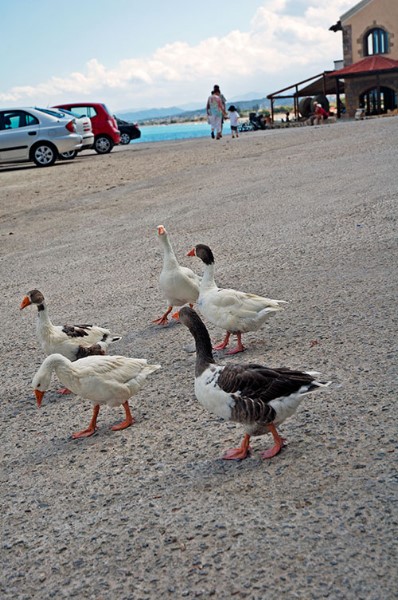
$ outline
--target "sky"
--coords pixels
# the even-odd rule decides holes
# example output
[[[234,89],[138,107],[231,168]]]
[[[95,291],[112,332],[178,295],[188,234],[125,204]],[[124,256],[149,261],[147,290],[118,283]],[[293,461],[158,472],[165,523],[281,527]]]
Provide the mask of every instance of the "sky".
[[[335,0],[331,3],[310,0],[201,0],[197,3],[186,0],[70,0],[59,3],[52,0],[0,0],[1,9],[0,64],[0,107],[49,106],[65,102],[105,102],[112,111],[204,104],[214,84],[219,84],[226,98],[261,97],[327,70],[333,70],[335,60],[342,59],[342,33],[329,31],[329,27],[337,22],[341,15],[356,4],[356,0]]]

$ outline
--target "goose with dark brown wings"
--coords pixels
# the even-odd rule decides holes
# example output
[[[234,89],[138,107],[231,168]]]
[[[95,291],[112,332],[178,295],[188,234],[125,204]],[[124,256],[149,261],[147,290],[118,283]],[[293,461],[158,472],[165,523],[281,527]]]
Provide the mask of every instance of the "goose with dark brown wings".
[[[317,378],[318,373],[298,371],[282,368],[273,369],[255,363],[217,365],[213,357],[211,342],[207,329],[197,313],[189,307],[183,307],[180,311],[180,321],[187,326],[195,340],[196,347],[195,394],[201,405],[209,411],[226,420],[241,423],[245,430],[245,436],[240,447],[228,450],[224,455],[223,459],[246,459],[250,454],[250,436],[259,436],[269,432],[273,435],[274,446],[261,454],[262,458],[271,458],[280,452],[286,441],[277,432],[277,426],[294,414],[305,395],[318,389],[327,387],[332,382],[320,382]]]

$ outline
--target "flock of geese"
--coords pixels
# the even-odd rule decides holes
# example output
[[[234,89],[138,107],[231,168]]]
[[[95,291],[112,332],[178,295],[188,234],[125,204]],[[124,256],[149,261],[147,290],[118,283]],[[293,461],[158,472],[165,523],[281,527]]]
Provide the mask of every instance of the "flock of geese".
[[[156,231],[163,250],[163,266],[159,280],[160,288],[168,304],[167,311],[153,323],[167,327],[168,317],[174,307],[183,307],[172,315],[187,327],[195,340],[196,352],[195,379],[195,394],[202,407],[226,420],[241,423],[246,431],[240,447],[227,450],[223,459],[242,460],[250,455],[250,437],[272,433],[274,446],[261,454],[262,458],[271,458],[280,452],[285,443],[276,427],[293,414],[306,394],[318,389],[327,387],[332,382],[322,382],[317,379],[319,373],[296,371],[286,368],[272,369],[260,364],[251,363],[218,365],[213,358],[213,350],[226,349],[231,335],[237,335],[237,346],[225,353],[235,354],[244,350],[241,337],[243,333],[258,330],[270,315],[283,309],[284,301],[271,299],[231,289],[218,289],[214,277],[214,255],[208,246],[199,244],[189,252],[188,256],[197,256],[204,264],[203,277],[198,276],[190,269],[179,265],[165,227],[160,224]],[[53,371],[64,386],[60,393],[72,392],[93,402],[93,412],[89,427],[72,435],[75,440],[95,434],[100,405],[123,406],[126,419],[111,428],[120,431],[135,423],[128,404],[129,398],[138,393],[148,376],[160,368],[159,364],[148,364],[147,360],[106,354],[109,345],[118,341],[121,337],[112,335],[108,329],[88,324],[56,326],[51,322],[44,296],[38,289],[27,292],[20,306],[21,310],[32,304],[37,307],[37,334],[41,347],[47,356],[33,378],[32,384],[39,408],[45,393],[49,388]],[[193,308],[195,303],[203,317],[226,332],[224,340],[213,347],[205,324]]]

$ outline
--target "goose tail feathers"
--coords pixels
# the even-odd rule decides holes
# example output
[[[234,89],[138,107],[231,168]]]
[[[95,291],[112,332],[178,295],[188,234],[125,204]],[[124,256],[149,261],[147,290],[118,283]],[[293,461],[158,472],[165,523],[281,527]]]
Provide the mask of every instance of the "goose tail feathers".
[[[333,381],[329,381],[323,382],[318,380],[318,377],[321,375],[320,372],[314,371],[306,371],[305,373],[309,375],[314,378],[308,391],[312,391],[317,388],[325,388],[330,386],[332,382]]]

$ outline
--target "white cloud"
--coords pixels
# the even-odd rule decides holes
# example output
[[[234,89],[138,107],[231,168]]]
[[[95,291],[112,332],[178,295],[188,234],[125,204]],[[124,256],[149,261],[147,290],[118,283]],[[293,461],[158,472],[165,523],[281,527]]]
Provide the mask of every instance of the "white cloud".
[[[219,82],[228,94],[235,96],[253,89],[264,89],[264,95],[280,88],[333,67],[333,60],[342,57],[342,35],[328,30],[352,4],[352,0],[337,0],[331,5],[320,6],[315,0],[305,1],[305,12],[303,16],[288,15],[288,2],[284,0],[266,0],[253,17],[249,32],[235,30],[220,38],[208,38],[194,46],[178,41],[158,49],[150,57],[125,59],[111,69],[95,59],[89,61],[84,72],[72,72],[68,78],[53,77],[35,86],[21,86],[12,88],[0,94],[0,102],[4,105],[54,104],[67,100],[100,99],[108,103],[115,109],[143,106],[177,105],[205,98],[214,82]]]

